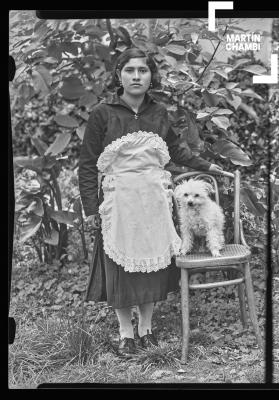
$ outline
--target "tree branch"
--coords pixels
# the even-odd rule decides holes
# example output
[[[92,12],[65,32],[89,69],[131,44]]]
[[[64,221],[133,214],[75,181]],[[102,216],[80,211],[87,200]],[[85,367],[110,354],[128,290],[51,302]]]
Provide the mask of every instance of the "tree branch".
[[[106,24],[108,32],[110,36],[111,41],[110,42],[110,46],[113,50],[115,48],[116,42],[115,37],[113,33],[112,27],[110,19],[106,19]]]
[[[221,43],[221,40],[220,40],[213,53],[208,63],[205,67],[201,74],[195,82],[196,83],[197,83],[201,80],[205,73],[207,69],[211,63]],[[224,36],[228,28],[228,25],[227,25],[223,34],[223,36]],[[191,89],[193,85],[192,83],[192,86],[187,89],[186,89],[184,93],[185,93]]]

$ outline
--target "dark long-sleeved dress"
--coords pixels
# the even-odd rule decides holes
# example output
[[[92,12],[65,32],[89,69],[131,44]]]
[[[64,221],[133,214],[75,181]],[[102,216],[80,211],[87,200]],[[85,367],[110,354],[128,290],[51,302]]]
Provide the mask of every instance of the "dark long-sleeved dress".
[[[82,203],[86,216],[98,213],[101,204],[103,200],[103,191],[98,192],[98,173],[97,162],[104,149],[114,141],[132,132],[151,132],[163,139],[167,146],[171,160],[177,163],[194,169],[209,170],[210,163],[202,158],[194,156],[186,143],[181,144],[180,140],[171,128],[168,119],[167,109],[162,105],[158,103],[146,94],[137,115],[117,94],[111,102],[101,103],[94,107],[87,124],[81,149],[79,164],[79,186]],[[87,300],[105,301],[114,308],[119,308],[159,301],[166,299],[168,293],[178,290],[179,270],[172,259],[170,265],[165,268],[150,272],[129,272],[124,270],[123,266],[118,264],[103,251],[103,239],[99,241],[98,261],[102,269],[105,282],[105,290],[101,297],[94,292],[94,286],[90,278],[87,290]]]

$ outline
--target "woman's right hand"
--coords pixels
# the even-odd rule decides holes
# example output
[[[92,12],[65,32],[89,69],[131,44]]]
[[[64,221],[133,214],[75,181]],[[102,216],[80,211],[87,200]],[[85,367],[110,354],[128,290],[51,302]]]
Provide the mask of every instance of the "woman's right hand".
[[[86,221],[90,224],[93,229],[100,229],[101,223],[100,215],[98,214],[93,214],[95,215],[91,215],[87,217]]]

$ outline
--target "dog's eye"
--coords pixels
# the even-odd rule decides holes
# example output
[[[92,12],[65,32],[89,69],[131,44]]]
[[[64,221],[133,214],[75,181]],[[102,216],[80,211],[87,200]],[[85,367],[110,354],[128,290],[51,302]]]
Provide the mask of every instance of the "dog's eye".
[[[184,193],[184,196],[187,197],[188,195],[188,193]]]
[[[195,194],[194,198],[195,197],[199,197],[199,194]]]

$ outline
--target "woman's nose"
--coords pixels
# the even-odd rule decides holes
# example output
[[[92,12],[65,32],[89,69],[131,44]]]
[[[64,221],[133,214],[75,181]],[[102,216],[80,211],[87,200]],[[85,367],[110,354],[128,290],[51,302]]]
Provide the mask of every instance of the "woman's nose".
[[[139,78],[139,74],[137,70],[135,70],[134,74],[133,79],[138,80]]]

